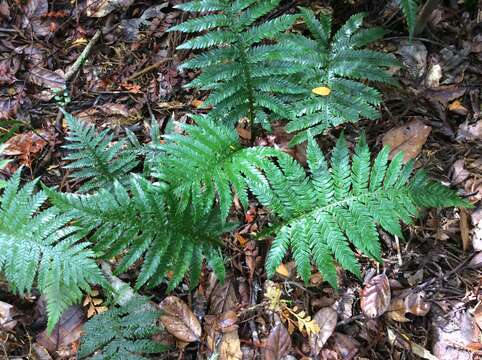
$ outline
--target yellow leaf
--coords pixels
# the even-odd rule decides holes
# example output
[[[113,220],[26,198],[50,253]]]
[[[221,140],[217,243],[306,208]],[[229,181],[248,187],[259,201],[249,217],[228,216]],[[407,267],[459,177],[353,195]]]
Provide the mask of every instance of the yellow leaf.
[[[317,95],[323,96],[327,96],[331,93],[331,89],[327,87],[323,86],[321,87],[319,87],[312,89],[312,92]]]
[[[282,276],[287,277],[289,277],[289,271],[285,264],[281,263],[276,270],[276,274],[277,273]]]

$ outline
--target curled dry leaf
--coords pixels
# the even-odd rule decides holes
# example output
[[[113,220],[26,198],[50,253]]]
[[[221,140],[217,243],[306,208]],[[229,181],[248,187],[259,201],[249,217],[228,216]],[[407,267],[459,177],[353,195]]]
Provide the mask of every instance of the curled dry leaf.
[[[403,151],[404,155],[404,163],[416,157],[421,151],[422,147],[425,143],[431,131],[431,127],[424,124],[419,117],[412,117],[408,123],[400,127],[394,128],[388,131],[383,137],[382,141],[384,145],[390,146],[391,150],[389,157],[391,160],[398,152]]]
[[[31,168],[31,163],[35,156],[41,152],[48,143],[48,140],[52,139],[52,134],[46,131],[40,130],[35,132],[31,131],[25,132],[14,136],[5,143],[7,146],[0,154],[0,155],[15,156],[19,156],[21,163]]]
[[[274,327],[271,330],[265,346],[264,359],[269,360],[275,360],[280,359],[288,354],[291,347],[291,339],[289,334],[287,330],[283,324],[279,323]]]
[[[316,357],[318,355],[329,338],[333,333],[336,327],[337,321],[337,313],[332,307],[326,307],[319,310],[315,315],[313,319],[318,325],[321,330],[317,333],[311,334],[309,339],[311,350],[311,354]]]
[[[16,327],[17,321],[13,319],[14,311],[13,305],[0,301],[0,329],[3,330],[12,330]]]
[[[173,335],[178,339],[185,342],[192,342],[199,341],[202,331],[200,323],[188,306],[180,299],[174,296],[169,296],[159,304],[162,313],[160,319],[164,326],[166,327],[167,331]]]
[[[391,301],[390,307],[386,314],[389,318],[395,321],[400,322],[407,322],[411,321],[409,319],[405,317],[406,311],[405,302],[403,298],[396,298]]]
[[[369,280],[362,291],[361,298],[361,309],[365,315],[371,318],[375,318],[380,316],[390,307],[391,296],[389,280],[385,274],[380,275],[376,276]]]
[[[417,316],[425,316],[430,310],[431,304],[424,300],[424,292],[420,292],[418,293],[414,293],[410,294],[406,297],[404,301],[405,307],[407,312]]]

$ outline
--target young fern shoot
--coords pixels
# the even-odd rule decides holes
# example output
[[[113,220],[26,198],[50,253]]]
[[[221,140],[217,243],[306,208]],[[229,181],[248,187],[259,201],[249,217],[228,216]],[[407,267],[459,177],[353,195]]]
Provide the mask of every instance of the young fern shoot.
[[[289,109],[285,101],[286,96],[302,93],[303,89],[290,81],[291,75],[302,70],[299,66],[283,59],[291,44],[280,45],[264,42],[277,40],[283,32],[291,26],[297,17],[293,15],[285,15],[259,23],[255,23],[278,6],[280,0],[259,1],[253,0],[234,1],[220,0],[199,0],[175,6],[185,11],[208,13],[173,27],[168,31],[180,31],[186,33],[207,32],[180,45],[177,49],[186,50],[199,50],[204,51],[181,65],[185,69],[201,69],[202,73],[185,87],[212,91],[204,103],[205,107],[214,106],[211,114],[213,118],[236,123],[242,118],[248,118],[251,127],[256,121],[269,129],[269,118],[286,116]]]

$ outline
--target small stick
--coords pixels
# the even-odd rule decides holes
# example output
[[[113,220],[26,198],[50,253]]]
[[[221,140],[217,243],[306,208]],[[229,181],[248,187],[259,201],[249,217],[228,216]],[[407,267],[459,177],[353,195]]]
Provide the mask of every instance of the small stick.
[[[398,262],[399,266],[402,266],[403,264],[403,262],[400,248],[400,244],[399,239],[397,235],[395,235],[395,241],[397,253]]]
[[[71,79],[77,72],[88,57],[93,47],[99,39],[102,33],[100,29],[98,29],[80,55],[74,63],[68,70],[65,74],[65,79],[68,83]]]
[[[126,79],[126,81],[131,81],[147,73],[163,64],[163,63],[174,59],[171,57],[169,58],[165,58],[135,73]]]

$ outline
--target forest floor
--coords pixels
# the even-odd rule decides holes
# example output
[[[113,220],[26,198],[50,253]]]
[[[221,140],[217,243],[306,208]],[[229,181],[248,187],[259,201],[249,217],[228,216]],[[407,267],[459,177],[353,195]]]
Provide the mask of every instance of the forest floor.
[[[383,87],[384,101],[381,107],[381,119],[344,127],[349,142],[364,128],[371,148],[378,149],[386,142],[407,152],[435,178],[464,192],[475,206],[471,209],[430,210],[412,225],[404,228],[406,239],[395,239],[382,232],[384,266],[377,269],[371,261],[363,260],[363,274],[366,281],[377,272],[388,275],[393,307],[381,317],[370,319],[362,315],[360,304],[363,283],[345,273],[340,274],[341,284],[336,292],[315,273],[307,286],[296,276],[292,262],[283,264],[273,282],[267,281],[263,265],[268,244],[253,240],[252,236],[266,221],[264,209],[254,202],[249,210],[233,209],[232,216],[241,223],[234,236],[227,238],[228,277],[224,284],[215,283],[212,274],[204,274],[202,284],[193,293],[181,285],[173,294],[183,300],[203,322],[202,342],[180,345],[167,333],[164,340],[174,346],[159,359],[206,359],[214,348],[226,359],[260,359],[269,357],[263,350],[267,344],[278,347],[291,342],[290,358],[309,359],[311,340],[298,329],[301,322],[310,320],[304,314],[314,316],[320,309],[329,307],[335,310],[334,325],[321,326],[321,333],[329,338],[318,356],[322,359],[482,359],[482,120],[480,116],[480,89],[482,82],[482,8],[467,10],[462,1],[446,1],[434,11],[423,34],[409,42],[404,21],[397,7],[384,0],[293,1],[283,1],[278,13],[295,12],[298,5],[308,6],[317,11],[323,8],[333,12],[334,25],[338,26],[354,13],[365,10],[367,26],[384,26],[390,32],[375,48],[396,55],[406,66],[394,70],[400,80],[399,88]],[[187,17],[175,8],[176,0],[162,1],[100,0],[96,1],[0,0],[0,141],[10,144],[3,154],[13,160],[1,174],[5,179],[21,165],[26,165],[25,179],[39,177],[46,184],[71,192],[78,185],[70,182],[62,161],[65,126],[52,88],[64,88],[71,99],[66,109],[83,121],[94,123],[101,128],[112,128],[121,137],[129,127],[143,143],[149,141],[149,125],[153,119],[164,129],[172,121],[186,122],[188,113],[197,112],[206,94],[181,88],[195,74],[177,71],[177,66],[191,54],[174,50],[185,39],[183,34],[164,31]],[[9,293],[7,284],[0,280],[0,301],[15,308],[15,325],[0,331],[0,359],[75,359],[82,323],[102,307],[103,295],[87,297],[83,305],[64,317],[58,329],[49,337],[44,333],[45,312],[36,295],[18,297]],[[289,136],[278,126],[272,134],[261,134],[255,142],[278,146],[304,161],[304,146],[288,149]],[[280,288],[286,309],[280,316],[287,326],[289,333],[273,326],[279,318],[269,310],[270,297],[265,294]],[[214,323],[234,317],[238,328],[228,336],[216,331]],[[330,149],[341,129],[333,129],[320,144],[324,150]],[[85,62],[80,68],[72,68],[82,51],[92,45]],[[161,289],[144,293],[159,303],[166,295]],[[121,280],[132,281],[128,274]]]

